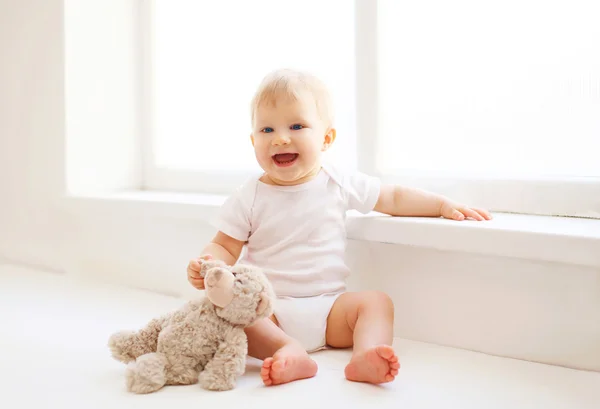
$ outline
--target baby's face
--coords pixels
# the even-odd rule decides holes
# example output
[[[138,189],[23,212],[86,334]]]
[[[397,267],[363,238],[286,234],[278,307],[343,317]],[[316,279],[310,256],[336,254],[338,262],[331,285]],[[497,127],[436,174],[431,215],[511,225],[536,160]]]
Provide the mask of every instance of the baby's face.
[[[319,172],[321,165],[321,153],[332,143],[335,136],[335,130],[328,129],[320,117],[313,99],[307,97],[296,100],[278,101],[274,104],[264,104],[259,106],[256,111],[252,136],[252,140],[258,162],[272,183],[283,185],[292,185],[302,183],[309,180]]]

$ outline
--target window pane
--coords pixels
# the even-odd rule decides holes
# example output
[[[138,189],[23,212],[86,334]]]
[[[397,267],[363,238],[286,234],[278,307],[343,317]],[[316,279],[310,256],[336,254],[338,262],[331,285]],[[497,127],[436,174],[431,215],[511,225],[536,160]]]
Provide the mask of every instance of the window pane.
[[[262,0],[242,1],[155,0],[154,13],[154,149],[156,166],[174,169],[205,170],[239,170],[258,169],[250,142],[250,101],[257,86],[267,72],[281,67],[308,70],[317,75],[329,86],[336,104],[336,123],[338,138],[329,154],[331,159],[353,166],[355,162],[354,88],[354,39],[353,2],[313,0],[293,1]]]
[[[436,0],[410,1],[380,0],[380,69],[382,117],[382,140],[379,162],[383,172],[417,171],[434,173],[524,177],[555,176],[600,176],[600,8],[600,3],[594,0],[555,1],[527,0],[494,2],[458,0],[454,1]]]

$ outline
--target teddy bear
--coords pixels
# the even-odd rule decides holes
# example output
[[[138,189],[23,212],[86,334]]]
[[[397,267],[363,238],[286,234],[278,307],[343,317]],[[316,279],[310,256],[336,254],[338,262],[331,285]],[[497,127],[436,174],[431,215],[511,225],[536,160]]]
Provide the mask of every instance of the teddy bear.
[[[108,342],[113,358],[128,364],[126,371],[126,384],[129,391],[136,393],[148,393],[156,391],[166,385],[184,385],[198,382],[208,390],[229,390],[234,388],[238,377],[244,373],[248,346],[244,328],[263,318],[271,316],[274,299],[273,289],[263,272],[256,267],[240,264],[229,266],[219,260],[202,260],[200,276],[204,278],[206,289],[204,298],[188,302],[180,309],[152,320],[143,328],[138,331],[122,331],[112,335]]]

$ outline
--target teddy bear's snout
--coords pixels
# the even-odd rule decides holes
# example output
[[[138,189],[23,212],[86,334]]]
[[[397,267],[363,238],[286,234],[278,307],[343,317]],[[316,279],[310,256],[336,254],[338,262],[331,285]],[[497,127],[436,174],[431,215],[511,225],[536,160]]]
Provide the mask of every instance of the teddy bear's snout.
[[[229,271],[221,269],[211,269],[206,275],[205,281],[206,283],[206,294],[209,300],[215,305],[222,308],[228,305],[232,300],[234,296],[233,291],[234,281],[235,279],[233,274]]]

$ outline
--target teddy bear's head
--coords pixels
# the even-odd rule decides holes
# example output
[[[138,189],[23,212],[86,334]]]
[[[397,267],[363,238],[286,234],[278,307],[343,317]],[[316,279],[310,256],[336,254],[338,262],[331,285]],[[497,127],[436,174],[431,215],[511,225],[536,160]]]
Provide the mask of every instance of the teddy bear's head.
[[[247,326],[262,318],[269,317],[272,313],[274,298],[274,293],[270,283],[263,272],[256,267],[239,264],[231,267],[220,261],[214,260],[206,260],[201,262],[201,275],[205,278],[206,296],[214,306],[218,316],[233,324]]]

